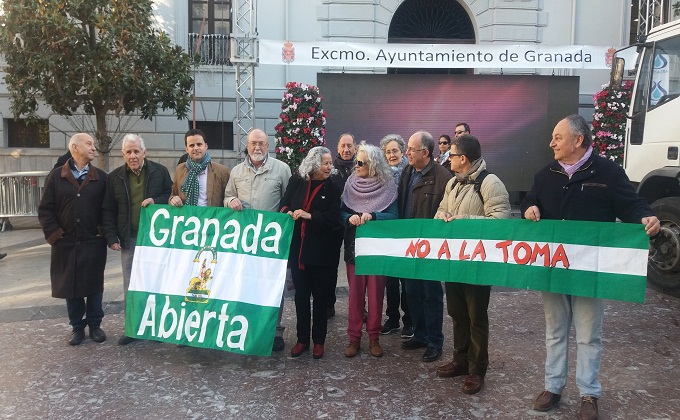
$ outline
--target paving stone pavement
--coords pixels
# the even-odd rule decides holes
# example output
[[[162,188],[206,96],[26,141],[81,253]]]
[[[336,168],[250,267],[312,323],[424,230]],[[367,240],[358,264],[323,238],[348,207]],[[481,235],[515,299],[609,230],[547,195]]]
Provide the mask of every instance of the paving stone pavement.
[[[558,409],[543,414],[530,409],[532,399],[543,389],[544,323],[540,292],[493,288],[490,309],[490,365],[484,389],[477,395],[464,395],[461,390],[463,378],[441,379],[435,376],[436,367],[450,360],[452,349],[450,318],[446,315],[444,355],[440,361],[428,364],[421,361],[422,350],[402,351],[398,334],[380,337],[386,356],[377,359],[368,354],[366,336],[359,356],[345,359],[347,304],[346,285],[339,280],[337,315],[330,320],[325,357],[315,361],[308,352],[297,359],[288,355],[295,339],[294,303],[288,298],[285,309],[286,349],[269,357],[248,357],[220,351],[185,347],[150,341],[136,341],[124,347],[115,343],[123,332],[122,295],[119,258],[111,252],[107,266],[105,300],[107,314],[102,325],[109,339],[100,345],[88,339],[77,348],[66,345],[70,331],[63,301],[49,297],[49,251],[33,221],[11,220],[16,229],[0,233],[0,251],[9,253],[0,265],[0,418],[33,419],[252,419],[304,418],[381,419],[575,419],[580,403],[574,380],[575,342],[572,334],[569,380]],[[600,403],[601,419],[680,419],[680,301],[648,289],[644,305],[606,300],[603,357],[600,378],[604,390]]]

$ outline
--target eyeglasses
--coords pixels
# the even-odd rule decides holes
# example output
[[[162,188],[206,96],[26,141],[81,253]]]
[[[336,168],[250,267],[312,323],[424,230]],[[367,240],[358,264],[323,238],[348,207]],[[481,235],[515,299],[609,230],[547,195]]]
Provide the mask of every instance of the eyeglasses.
[[[450,153],[449,155],[450,157],[457,156],[457,157],[464,156],[464,154],[460,154]]]
[[[388,155],[397,155],[400,151],[400,149],[392,149],[390,150],[385,150],[385,154]]]
[[[355,165],[359,167],[363,167],[369,163],[367,162],[365,162],[360,160],[356,160],[355,163]]]
[[[406,152],[410,154],[410,153],[414,153],[420,151],[426,150],[425,148],[417,149],[415,149],[410,147],[406,149]]]
[[[457,135],[462,134],[467,132],[464,130],[456,130],[455,133]]]
[[[450,143],[446,142],[439,142],[439,145],[447,145]]]

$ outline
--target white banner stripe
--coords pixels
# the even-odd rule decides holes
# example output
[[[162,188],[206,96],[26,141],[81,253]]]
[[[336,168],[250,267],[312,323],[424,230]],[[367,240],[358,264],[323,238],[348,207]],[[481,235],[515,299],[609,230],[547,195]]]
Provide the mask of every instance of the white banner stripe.
[[[541,248],[548,244],[549,251],[549,259],[553,259],[560,244],[569,262],[569,269],[586,271],[628,275],[647,276],[647,266],[648,250],[624,248],[600,247],[584,245],[550,243],[540,242],[527,242],[528,247],[518,246],[522,241],[513,241],[511,245],[507,246],[507,262],[503,248],[496,245],[505,241],[491,240],[481,240],[486,257],[485,262],[517,264],[527,258],[527,249],[534,253],[534,243]],[[406,258],[415,258],[406,254],[413,241],[427,240],[430,249],[423,243],[419,246],[420,256],[425,259],[447,259],[446,255],[438,256],[446,240],[451,260],[456,261],[460,260],[460,255],[469,255],[471,261],[481,261],[481,255],[472,258],[480,239],[409,238],[405,239],[391,238],[356,238],[356,256],[384,256]],[[544,259],[543,255],[537,255],[536,262],[525,265],[544,266]],[[554,268],[565,269],[561,261],[557,261]],[[466,244],[465,248],[461,250],[464,240]]]
[[[192,278],[199,278],[201,266],[205,259],[206,268],[211,268],[212,279],[208,281],[207,288],[210,292],[210,299],[245,302],[261,306],[279,307],[285,280],[287,261],[242,254],[218,253],[217,263],[212,263],[212,254],[208,252],[202,254],[200,263],[193,262],[197,251],[189,250],[136,246],[129,290],[181,296],[186,294]],[[184,276],[180,273],[191,273],[191,276]],[[240,279],[249,279],[245,285]]]
[[[259,64],[318,66],[335,66],[365,68],[401,67],[408,68],[563,68],[608,69],[611,65],[611,56],[618,46],[566,45],[559,46],[538,44],[399,44],[297,41],[271,40],[261,39],[259,43]],[[626,63],[635,58],[626,56]]]

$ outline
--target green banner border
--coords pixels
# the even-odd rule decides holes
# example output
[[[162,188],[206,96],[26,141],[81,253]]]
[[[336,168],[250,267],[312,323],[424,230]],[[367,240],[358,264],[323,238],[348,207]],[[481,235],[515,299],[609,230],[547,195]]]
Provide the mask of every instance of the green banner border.
[[[248,209],[236,211],[229,208],[219,207],[186,206],[176,207],[169,205],[151,205],[142,208],[137,239],[137,246],[161,247],[180,249],[198,250],[202,248],[200,239],[198,245],[181,243],[183,228],[173,232],[173,218],[178,217],[183,217],[185,222],[191,217],[196,217],[201,222],[206,219],[214,219],[218,221],[221,235],[233,232],[231,228],[225,233],[224,224],[233,221],[240,226],[240,231],[237,249],[225,249],[220,244],[219,238],[214,249],[218,252],[229,253],[235,253],[287,260],[289,255],[290,245],[294,224],[294,220],[288,215],[281,213]],[[271,235],[271,230],[265,234],[265,227],[272,222],[277,223],[281,228],[281,234],[276,253],[263,251],[260,246],[263,239]],[[162,229],[167,229],[168,238],[175,234],[175,242],[170,245],[170,239],[166,240],[164,244],[158,245],[151,241],[150,233],[152,216],[160,209],[168,210],[169,219],[158,216],[155,223],[156,231],[155,237],[159,239],[164,235],[158,231]],[[244,232],[247,226],[260,226],[260,233],[256,252],[244,250],[242,246]],[[211,246],[214,235],[212,228],[206,237],[205,246]],[[248,228],[249,235],[246,243],[251,242],[254,229]],[[257,222],[261,216],[261,223]]]
[[[270,356],[274,339],[279,307],[260,306],[241,302],[224,301],[214,299],[206,303],[186,302],[184,296],[168,295],[150,292],[128,291],[126,301],[125,328],[125,335],[129,337],[158,341],[195,347],[213,349],[248,355],[265,356]],[[191,341],[187,337],[182,330],[181,339],[176,339],[177,328],[186,325],[191,311],[196,311],[200,316],[201,325],[207,311],[212,311],[219,317],[223,305],[227,305],[225,313],[229,318],[224,324],[223,339],[225,343],[222,347],[218,346],[216,339],[221,321],[217,318],[208,319],[206,326],[206,338],[203,343],[199,343],[197,338]],[[248,327],[243,350],[237,348],[229,347],[226,343],[235,316],[244,316],[248,323]],[[147,334],[137,335],[145,313],[148,299],[151,295],[155,296],[154,317],[155,335],[150,333],[150,327],[146,327]],[[176,320],[176,326],[173,330],[173,334],[168,337],[160,337],[160,327],[161,319],[165,320],[165,328],[170,329],[172,319]],[[166,317],[162,318],[166,303],[169,302]],[[241,321],[235,321],[235,328],[242,327]],[[170,310],[174,310],[175,318],[170,314]],[[184,320],[180,313],[184,310]],[[201,326],[197,332],[200,334]]]

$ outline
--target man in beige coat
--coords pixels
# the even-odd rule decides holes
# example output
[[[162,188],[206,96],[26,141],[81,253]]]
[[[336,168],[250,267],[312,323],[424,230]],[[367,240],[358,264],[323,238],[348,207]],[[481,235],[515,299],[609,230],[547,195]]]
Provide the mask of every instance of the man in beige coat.
[[[212,161],[207,150],[208,146],[205,139],[205,135],[200,129],[191,129],[185,135],[185,143],[188,156],[187,161],[177,166],[171,193],[168,204],[179,207],[185,205],[222,207],[225,188],[229,179],[230,172],[227,167]]]
[[[510,206],[508,192],[498,177],[486,171],[486,164],[481,155],[481,147],[477,138],[468,134],[452,139],[450,158],[451,168],[455,175],[446,186],[444,196],[435,215],[435,219],[441,219],[447,222],[463,218],[493,218],[498,219],[510,217]],[[447,311],[453,320],[454,348],[453,361],[437,369],[437,376],[442,377],[453,377],[467,375],[462,390],[465,394],[475,394],[482,389],[489,361],[488,355],[489,322],[487,313],[490,297],[490,286],[446,282],[445,287],[446,291]]]

